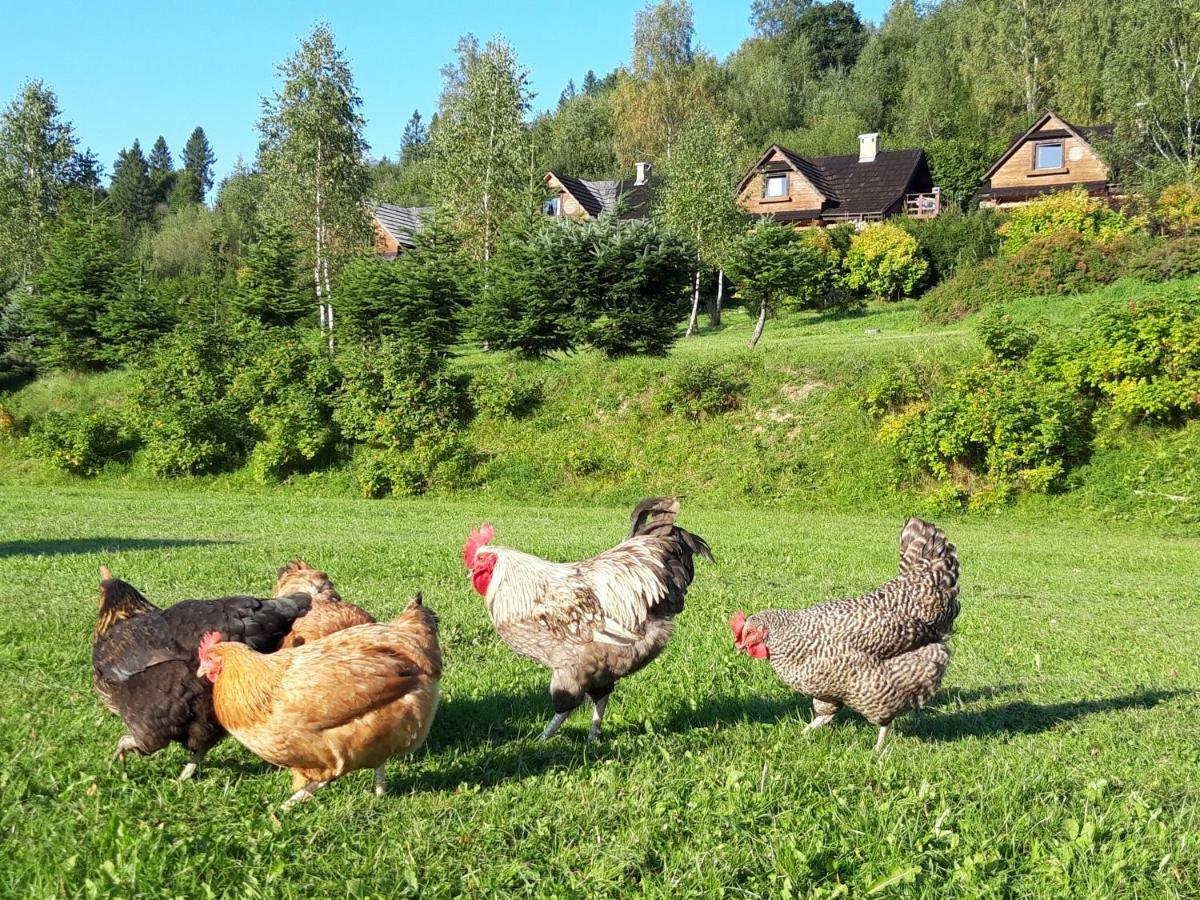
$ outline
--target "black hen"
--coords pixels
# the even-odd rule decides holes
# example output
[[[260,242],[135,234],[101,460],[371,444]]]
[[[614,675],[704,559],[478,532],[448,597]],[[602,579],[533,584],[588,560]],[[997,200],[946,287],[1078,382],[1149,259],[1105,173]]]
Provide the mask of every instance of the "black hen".
[[[312,599],[305,594],[266,599],[242,596],[211,600],[187,600],[162,610],[152,604],[138,590],[101,567],[99,614],[93,637],[92,662],[94,687],[107,708],[121,716],[129,732],[118,741],[113,760],[122,760],[130,749],[148,756],[176,740],[193,753],[180,778],[189,779],[204,754],[226,734],[214,715],[211,682],[197,677],[199,643],[205,632],[219,632],[223,641],[244,642],[259,652],[274,652],[296,619],[308,612]]]

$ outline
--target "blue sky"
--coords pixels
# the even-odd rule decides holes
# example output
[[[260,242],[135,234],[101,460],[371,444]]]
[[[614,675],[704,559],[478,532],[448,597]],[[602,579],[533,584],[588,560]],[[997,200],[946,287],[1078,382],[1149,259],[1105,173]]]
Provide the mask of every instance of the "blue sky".
[[[414,108],[427,117],[436,109],[440,67],[450,60],[459,34],[469,31],[484,39],[503,33],[530,71],[538,108],[553,105],[569,77],[578,83],[589,68],[602,75],[629,59],[633,16],[645,0],[593,0],[587,3],[562,0],[460,0],[456,2],[324,3],[301,0],[253,3],[105,2],[77,7],[25,0],[0,0],[0,20],[10,36],[0,57],[0,96],[6,104],[26,78],[41,78],[54,89],[83,146],[91,146],[108,172],[118,151],[138,137],[146,150],[161,133],[176,157],[194,126],[203,125],[217,158],[218,176],[226,174],[240,154],[250,162],[255,155],[260,98],[276,89],[276,65],[291,54],[315,20],[328,20],[352,66],[368,124],[366,134],[373,156],[395,156],[404,125]],[[749,34],[749,0],[694,0],[697,42],[722,59]],[[855,0],[863,18],[880,21],[888,0]]]

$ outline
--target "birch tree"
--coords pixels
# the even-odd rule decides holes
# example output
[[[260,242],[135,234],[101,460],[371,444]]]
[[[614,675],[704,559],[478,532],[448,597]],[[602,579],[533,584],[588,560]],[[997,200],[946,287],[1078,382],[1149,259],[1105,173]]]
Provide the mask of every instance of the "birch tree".
[[[691,116],[681,133],[674,152],[665,165],[665,179],[657,212],[660,219],[677,233],[690,239],[695,250],[691,312],[685,337],[696,332],[700,301],[701,268],[717,269],[718,273],[718,293],[714,308],[714,324],[719,324],[724,280],[724,266],[729,247],[744,228],[745,216],[737,202],[735,188],[739,173],[740,144],[735,120],[701,109]]]
[[[531,101],[528,72],[520,63],[511,45],[499,38],[489,41],[481,51],[475,38],[468,36],[459,41],[457,64],[443,69],[443,90],[436,125],[430,129],[434,189],[439,202],[463,236],[470,254],[487,262],[492,257],[501,228],[516,215],[527,213],[531,200],[529,184],[531,145],[523,120]]]
[[[41,259],[48,228],[57,211],[58,204],[69,177],[75,142],[70,125],[61,120],[56,95],[43,82],[31,81],[23,86],[18,97],[11,101],[0,116],[0,281],[14,280],[28,286]]]
[[[324,23],[316,25],[296,53],[278,68],[284,84],[271,98],[264,99],[260,128],[259,168],[265,182],[264,218],[286,229],[299,244],[305,265],[311,271],[321,326],[333,347],[334,310],[331,303],[332,281],[341,263],[364,244],[370,231],[364,201],[370,177],[363,158],[369,147],[361,134],[365,125],[349,65],[335,44],[332,30]]]

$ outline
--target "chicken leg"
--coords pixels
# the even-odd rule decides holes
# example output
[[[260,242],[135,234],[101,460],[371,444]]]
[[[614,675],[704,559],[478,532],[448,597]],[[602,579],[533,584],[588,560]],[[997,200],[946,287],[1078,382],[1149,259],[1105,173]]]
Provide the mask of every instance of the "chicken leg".
[[[595,700],[592,724],[589,733],[589,740],[595,742],[599,741],[603,719],[609,696],[605,695]]]
[[[387,791],[387,787],[385,767],[381,765],[374,770],[374,792],[376,796],[384,796]]]
[[[286,801],[282,805],[280,809],[286,811],[298,803],[304,802],[312,798],[316,791],[328,784],[328,781],[310,781],[297,791]]]
[[[814,713],[814,717],[808,724],[805,729],[806,732],[815,730],[829,723],[834,717],[841,707],[841,703],[826,701],[814,698],[813,703]]]
[[[193,753],[189,761],[183,769],[178,779],[179,783],[189,780],[195,773],[199,764],[203,759],[208,750],[201,750]]]
[[[877,740],[874,747],[874,752],[881,757],[886,753],[884,746],[890,725],[885,724],[880,726],[880,729]]]
[[[544,741],[553,736],[569,716],[572,710],[555,714],[539,737],[538,741]]]
[[[131,734],[124,734],[118,741],[110,765],[118,762],[125,763],[126,754],[130,751],[139,750],[137,741]]]

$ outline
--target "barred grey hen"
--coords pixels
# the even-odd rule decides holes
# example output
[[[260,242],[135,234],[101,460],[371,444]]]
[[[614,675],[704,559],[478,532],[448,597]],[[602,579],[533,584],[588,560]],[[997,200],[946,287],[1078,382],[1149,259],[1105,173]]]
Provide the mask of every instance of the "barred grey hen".
[[[730,621],[736,647],[755,658],[769,660],[780,678],[795,690],[813,697],[815,717],[808,726],[808,731],[828,723],[843,705],[852,708],[881,729],[874,750],[881,754],[891,721],[900,714],[923,706],[936,692],[949,663],[950,651],[946,643],[960,608],[958,596],[959,564],[955,548],[940,530],[924,520],[910,518],[901,533],[900,575],[869,594],[854,598],[833,600],[802,610],[766,610],[748,617],[740,610]]]
[[[464,560],[476,591],[485,598],[496,631],[514,651],[552,669],[551,698],[555,714],[540,737],[547,740],[587,696],[595,703],[590,738],[599,737],[608,698],[617,680],[641,669],[659,654],[674,631],[673,617],[683,611],[685,595],[694,576],[694,555],[714,559],[705,540],[674,524],[680,508],[676,498],[652,498],[639,503],[632,513],[630,535],[618,545],[587,560],[559,564],[509,548],[489,546],[495,532],[490,524],[472,532],[464,548]]]

